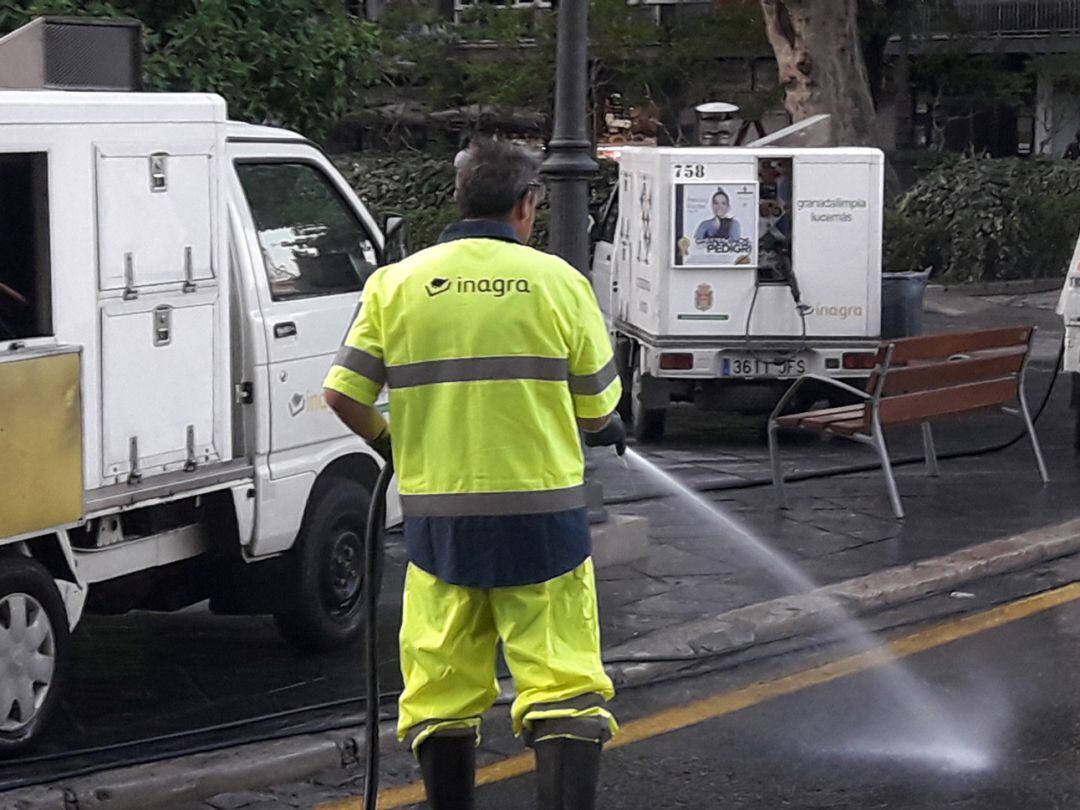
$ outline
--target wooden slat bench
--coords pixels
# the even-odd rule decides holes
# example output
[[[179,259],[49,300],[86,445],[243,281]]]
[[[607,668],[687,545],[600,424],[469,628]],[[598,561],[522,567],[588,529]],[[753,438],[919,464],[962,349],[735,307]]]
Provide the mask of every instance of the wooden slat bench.
[[[1025,372],[1036,327],[1020,326],[906,338],[881,343],[877,355],[865,392],[831,378],[815,375],[802,376],[789,388],[769,418],[768,435],[772,475],[782,507],[787,507],[779,455],[778,432],[781,428],[796,428],[847,437],[873,446],[878,453],[895,517],[902,518],[904,514],[885,443],[884,428],[903,425],[921,425],[928,475],[939,474],[930,423],[946,418],[997,407],[1021,417],[1033,447],[1038,470],[1045,484],[1049,479],[1024,394]],[[803,384],[813,380],[840,388],[861,400],[855,404],[799,413],[783,414],[785,407]],[[1017,408],[1005,407],[1016,402]]]

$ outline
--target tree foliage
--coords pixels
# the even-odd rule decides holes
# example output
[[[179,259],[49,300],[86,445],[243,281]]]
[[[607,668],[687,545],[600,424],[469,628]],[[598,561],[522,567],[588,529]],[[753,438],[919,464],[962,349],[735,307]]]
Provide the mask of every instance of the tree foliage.
[[[752,2],[718,4],[697,15],[682,15],[672,25],[656,26],[650,7],[627,4],[625,0],[591,0],[590,26],[591,94],[597,106],[610,94],[619,94],[627,105],[656,107],[676,142],[684,135],[678,127],[678,116],[685,106],[721,96],[742,105],[752,117],[776,101],[778,95],[774,81],[733,92],[721,68],[721,55],[731,64],[738,63],[752,83],[751,59],[770,53],[759,6]],[[555,17],[548,12],[528,9],[478,8],[464,14],[457,24],[445,21],[420,6],[391,6],[383,20],[383,61],[388,85],[406,92],[431,110],[475,104],[548,112],[553,106],[555,59]]]
[[[347,15],[342,0],[9,0],[0,6],[0,35],[41,14],[127,16],[140,19],[145,25],[145,73],[149,90],[216,91],[227,98],[232,116],[245,120],[281,124],[318,136],[345,113],[367,105],[410,98],[430,112],[476,104],[502,109],[549,113],[553,105],[556,18],[547,11],[476,7],[455,23],[441,18],[427,3],[402,0],[389,4],[378,26]],[[619,94],[626,104],[651,108],[662,120],[676,143],[688,134],[680,129],[679,113],[692,104],[722,97],[740,104],[753,118],[778,101],[775,82],[753,85],[752,57],[769,54],[760,7],[754,0],[717,4],[703,13],[680,15],[675,23],[657,27],[646,5],[629,5],[623,0],[591,0],[592,95],[598,105],[610,94]],[[724,74],[740,73],[745,85],[736,90]]]
[[[0,34],[42,14],[128,16],[143,20],[145,27],[145,77],[149,89],[160,90],[218,92],[227,98],[232,117],[295,127],[317,136],[362,98],[363,91],[379,77],[373,59],[378,46],[375,26],[348,15],[338,0],[135,0],[13,0],[0,11]]]

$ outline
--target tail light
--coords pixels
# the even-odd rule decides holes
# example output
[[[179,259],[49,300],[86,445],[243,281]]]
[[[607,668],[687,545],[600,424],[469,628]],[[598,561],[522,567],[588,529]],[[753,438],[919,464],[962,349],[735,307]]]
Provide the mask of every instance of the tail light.
[[[660,355],[659,366],[662,370],[689,370],[693,368],[693,355],[689,353],[663,353]]]
[[[844,353],[842,360],[843,368],[849,370],[864,370],[873,369],[876,364],[876,353]]]

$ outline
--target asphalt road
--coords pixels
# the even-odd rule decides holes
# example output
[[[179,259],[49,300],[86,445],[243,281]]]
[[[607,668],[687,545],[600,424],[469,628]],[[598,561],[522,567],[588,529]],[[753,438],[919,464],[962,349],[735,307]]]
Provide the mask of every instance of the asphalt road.
[[[1007,810],[1080,807],[1080,692],[1076,667],[1080,659],[1080,602],[1073,601],[1015,620],[1006,606],[993,615],[1007,624],[948,642],[958,625],[953,621],[918,637],[928,649],[903,659],[889,674],[876,666],[822,683],[822,665],[838,657],[835,649],[789,656],[722,674],[640,691],[622,702],[630,714],[627,728],[644,739],[605,752],[601,808],[796,808],[800,809],[851,808]],[[481,786],[478,806],[489,810],[532,807],[533,779],[528,775]],[[653,735],[671,725],[664,710],[707,698],[709,702],[693,704],[687,727]],[[790,687],[790,695],[769,696]],[[1080,589],[1065,594],[1076,600]]]

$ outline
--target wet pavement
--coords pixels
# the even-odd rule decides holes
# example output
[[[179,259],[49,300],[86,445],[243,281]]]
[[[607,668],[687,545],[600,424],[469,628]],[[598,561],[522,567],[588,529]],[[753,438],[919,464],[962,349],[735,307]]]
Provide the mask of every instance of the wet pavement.
[[[875,617],[868,626],[884,640],[916,639],[916,653],[901,658],[896,668],[868,666],[831,680],[828,668],[857,652],[849,647],[806,639],[770,645],[734,659],[722,671],[623,692],[614,703],[625,733],[635,739],[605,752],[598,808],[628,810],[678,807],[821,810],[828,808],[888,808],[892,810],[1071,808],[1080,806],[1080,707],[1077,670],[1080,654],[1080,592],[1074,584],[1059,607],[1050,607],[1063,586],[1080,578],[1080,555],[972,584],[969,590],[927,599]],[[364,780],[359,773],[338,770],[295,784],[218,797],[177,810],[286,810],[292,808],[359,810]],[[494,711],[486,724],[478,758],[483,785],[478,789],[478,810],[535,807],[533,774],[506,778],[497,772],[521,752],[520,742],[510,737],[505,709]],[[407,798],[419,775],[408,754],[390,749],[383,760],[383,808],[423,808]],[[1018,610],[1032,592],[1052,599],[1025,618]],[[961,628],[988,615],[1001,626]],[[690,717],[672,718],[666,713],[690,705]]]
[[[1037,427],[1053,480],[1045,488],[1039,481],[1029,446],[1023,441],[1004,452],[943,462],[940,478],[926,478],[919,464],[897,468],[898,483],[909,517],[900,523],[892,518],[879,471],[795,483],[790,486],[791,511],[776,510],[771,488],[754,485],[768,475],[760,418],[725,417],[683,409],[674,410],[665,443],[637,449],[677,477],[695,486],[724,487],[706,496],[793,559],[817,584],[829,583],[1075,517],[1080,473],[1072,448],[1073,419],[1068,407],[1068,380],[1060,380]],[[198,607],[176,614],[87,618],[76,634],[74,675],[58,726],[38,757],[204,728],[198,739],[180,738],[160,742],[172,750],[358,721],[360,704],[353,701],[362,691],[358,648],[319,658],[298,657],[278,636],[269,619],[213,617]],[[790,592],[792,588],[745,554],[676,498],[665,497],[657,483],[607,457],[597,472],[614,511],[649,517],[651,554],[638,564],[609,568],[599,574],[604,643],[608,647],[669,627]],[[1028,392],[1032,408],[1037,407],[1051,376],[1060,336],[1060,320],[1046,308],[1049,295],[997,301],[956,296],[925,316],[925,331],[1033,322],[1041,327]],[[855,443],[793,435],[785,438],[784,455],[787,470],[818,470],[873,461],[873,454]],[[997,444],[1017,434],[1020,420],[990,413],[942,425],[935,430],[939,453]],[[400,543],[391,535],[382,606],[382,683],[389,692],[398,685],[394,644],[403,564]],[[55,776],[63,763],[54,758],[8,766],[0,774],[0,785]],[[889,436],[894,459],[919,455],[918,433]],[[84,756],[85,765],[127,754],[123,749]],[[227,725],[269,714],[279,715],[254,727]],[[607,806],[680,806],[614,803]]]
[[[903,665],[934,707],[929,723],[920,722],[927,706],[905,700],[877,669],[801,690],[667,734],[606,752],[599,808],[665,808],[875,808],[898,810],[1065,808],[1080,807],[1080,675],[1080,607],[1075,602],[911,657]],[[633,695],[634,711],[646,714],[760,681],[768,683],[783,675],[819,665],[827,656],[821,654],[787,657],[731,673],[638,692]],[[478,807],[482,809],[533,807],[534,780],[527,776],[480,788]]]

